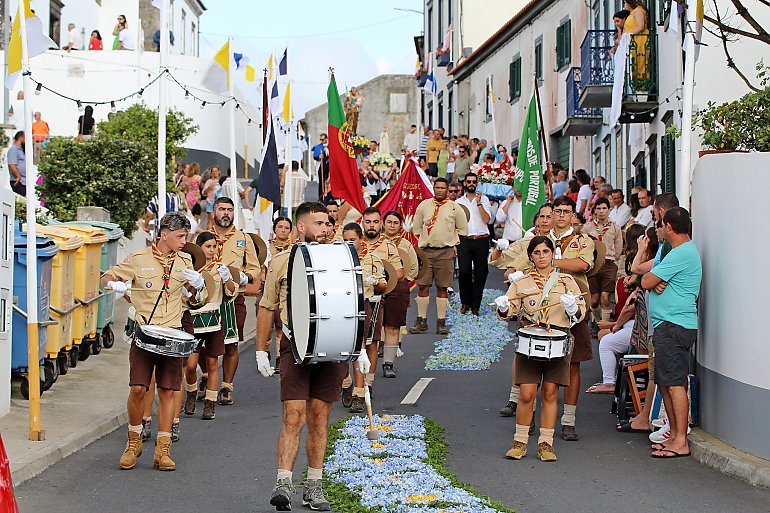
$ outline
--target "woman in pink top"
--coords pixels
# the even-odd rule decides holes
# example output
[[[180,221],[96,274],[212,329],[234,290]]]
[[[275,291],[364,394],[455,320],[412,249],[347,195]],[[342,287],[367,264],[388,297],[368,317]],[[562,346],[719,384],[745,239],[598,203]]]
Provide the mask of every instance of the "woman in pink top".
[[[218,166],[215,165],[210,168],[210,177],[206,182],[203,188],[203,193],[206,197],[207,201],[208,227],[212,227],[214,218],[213,209],[217,193],[221,187],[219,180],[221,171]]]
[[[200,189],[201,177],[199,173],[201,168],[197,162],[192,162],[186,169],[182,180],[189,185],[189,191],[186,196],[187,202],[191,209],[200,199]]]

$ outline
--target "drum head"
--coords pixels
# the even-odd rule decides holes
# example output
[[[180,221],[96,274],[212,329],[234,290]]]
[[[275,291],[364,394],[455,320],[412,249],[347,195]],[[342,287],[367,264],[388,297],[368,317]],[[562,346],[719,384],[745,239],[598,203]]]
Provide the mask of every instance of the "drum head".
[[[428,268],[429,258],[427,254],[421,248],[415,247],[415,251],[417,255],[419,265],[419,269],[415,279],[421,279],[427,272]]]
[[[605,262],[606,256],[606,248],[605,244],[601,241],[594,237],[590,237],[593,239],[595,248],[594,249],[594,264],[590,270],[586,272],[586,277],[590,278],[598,273],[602,268]]]
[[[160,341],[161,344],[168,340],[181,341],[190,341],[194,340],[194,336],[184,331],[164,326],[156,325],[140,325],[138,328],[138,335],[145,343],[156,344]]]
[[[289,327],[291,331],[291,341],[296,361],[302,361],[308,353],[308,344],[311,337],[311,325],[315,328],[314,323],[309,322],[310,315],[317,313],[316,308],[314,276],[307,273],[307,269],[313,267],[309,252],[304,244],[297,244],[292,248],[288,266],[287,303]]]
[[[397,271],[390,262],[384,260],[382,261],[383,269],[387,282],[386,290],[382,294],[387,294],[393,291],[397,285],[398,281],[398,276]]]
[[[188,254],[192,257],[193,265],[194,270],[198,271],[206,265],[206,259],[205,255],[200,247],[193,243],[189,242],[184,245],[181,251]]]
[[[518,329],[517,333],[527,336],[533,337],[548,338],[559,338],[566,337],[567,333],[559,329],[553,328],[549,331],[545,328],[540,326],[531,326],[529,327],[523,327]]]

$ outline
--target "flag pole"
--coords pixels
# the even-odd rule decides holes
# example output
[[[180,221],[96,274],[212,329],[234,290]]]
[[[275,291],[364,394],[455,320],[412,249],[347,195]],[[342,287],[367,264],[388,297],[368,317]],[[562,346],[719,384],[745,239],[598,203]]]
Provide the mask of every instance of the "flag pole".
[[[697,10],[695,6],[698,3],[694,0],[687,5],[687,19],[685,33],[685,58],[682,101],[682,125],[680,149],[681,153],[680,169],[682,170],[682,178],[676,180],[676,194],[682,205],[689,206],[690,202],[692,170],[691,159],[692,117],[696,54],[698,42],[695,36],[695,29],[697,22]],[[655,184],[651,185],[655,194]]]
[[[236,166],[237,162],[235,142],[235,112],[234,85],[234,73],[235,67],[232,43],[232,36],[228,36],[228,60],[227,79],[229,99],[228,101],[229,113],[229,149],[230,171],[230,196],[233,198],[234,208],[233,222],[236,228],[242,228],[241,223],[241,202],[237,188],[237,170]]]
[[[548,146],[544,126],[541,103],[539,93],[538,80],[537,76],[533,73],[534,81],[534,91],[535,91],[537,107],[540,124],[540,129],[543,151],[544,151],[547,188],[546,194],[551,201],[552,199],[552,169],[548,151]]]
[[[488,93],[490,97],[491,103],[491,121],[492,125],[493,141],[492,141],[495,146],[499,143],[497,137],[496,131],[495,110],[495,99],[493,89],[492,79],[492,75],[490,74],[487,79],[488,89]]]
[[[20,18],[20,33],[22,45],[22,74],[24,97],[25,141],[26,197],[27,237],[26,241],[27,263],[26,285],[27,290],[28,367],[29,403],[29,440],[36,441],[45,440],[45,431],[41,428],[40,395],[41,389],[40,370],[38,308],[36,213],[36,192],[37,170],[33,161],[34,152],[29,150],[33,147],[32,130],[32,110],[31,103],[32,87],[30,73],[29,54],[26,19],[26,8],[28,0],[20,2],[17,14]]]
[[[291,111],[291,81],[288,63],[288,44],[285,52],[286,58],[286,71],[287,83],[285,91],[285,99],[289,100],[286,102],[284,116],[288,123],[288,129],[286,135],[286,139],[284,155],[284,163],[285,167],[284,180],[284,202],[286,205],[287,214],[286,215],[289,220],[292,220],[293,185],[292,154],[292,144],[291,139],[293,118]]]
[[[269,109],[268,102],[268,90],[267,77],[268,71],[266,67],[263,71],[264,75],[263,80],[263,88],[262,111],[262,126],[263,144],[265,141],[267,136],[268,124]]]
[[[166,146],[167,132],[166,128],[167,108],[167,85],[165,77],[161,77],[159,83],[158,133],[157,153],[158,157],[157,169],[158,193],[156,228],[159,227],[160,219],[166,214]],[[169,49],[168,11],[169,5],[169,0],[162,0],[160,15],[160,40],[159,73],[163,73],[167,70]],[[158,234],[159,230],[155,229]]]

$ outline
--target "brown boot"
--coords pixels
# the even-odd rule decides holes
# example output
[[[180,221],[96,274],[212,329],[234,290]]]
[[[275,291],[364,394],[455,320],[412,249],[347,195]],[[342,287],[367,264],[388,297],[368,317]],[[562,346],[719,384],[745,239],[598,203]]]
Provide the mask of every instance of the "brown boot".
[[[171,459],[170,454],[171,441],[170,437],[163,436],[158,438],[156,441],[154,456],[154,467],[159,470],[164,471],[174,471],[176,468],[175,462]]]
[[[215,411],[216,401],[210,400],[204,400],[204,407],[202,416],[202,420],[211,420],[215,419]]]
[[[427,318],[417,317],[415,323],[415,325],[409,328],[409,332],[414,334],[423,333],[428,330],[427,322]]]
[[[437,319],[437,326],[436,333],[442,335],[446,335],[449,333],[447,328],[446,327],[446,319]]]
[[[197,390],[192,392],[188,391],[186,393],[186,397],[184,405],[184,412],[187,416],[194,415],[196,408]]]
[[[123,454],[120,459],[120,468],[126,470],[132,469],[136,466],[137,458],[142,454],[142,437],[141,433],[136,433],[129,431],[128,434],[128,440]]]

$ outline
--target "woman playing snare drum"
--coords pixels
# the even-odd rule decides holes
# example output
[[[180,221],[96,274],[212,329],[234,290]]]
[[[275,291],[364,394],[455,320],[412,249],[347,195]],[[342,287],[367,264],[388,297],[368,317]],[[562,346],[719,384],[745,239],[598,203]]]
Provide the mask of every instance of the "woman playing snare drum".
[[[527,254],[535,267],[526,274],[514,273],[508,293],[495,299],[499,317],[512,317],[520,313],[519,321],[521,326],[536,325],[568,333],[570,327],[580,321],[586,312],[585,301],[574,279],[566,273],[561,274],[553,267],[554,243],[546,236],[536,236],[528,243]],[[538,386],[542,381],[541,397],[542,402],[540,435],[538,441],[538,457],[543,461],[556,461],[556,455],[553,450],[553,438],[558,408],[557,400],[559,386],[569,386],[570,355],[550,360],[536,360],[517,353],[514,362],[514,383],[520,386],[520,395],[516,416],[516,429],[513,446],[505,455],[511,459],[520,459],[526,456],[530,425],[533,420],[533,404],[536,398]],[[543,306],[553,305],[548,309],[542,310]]]

